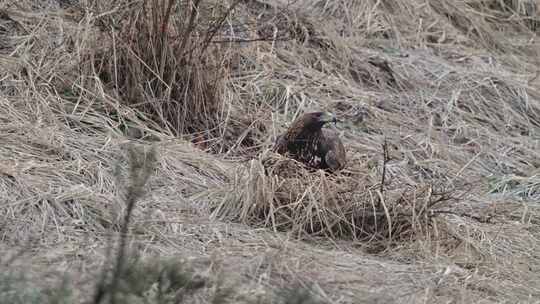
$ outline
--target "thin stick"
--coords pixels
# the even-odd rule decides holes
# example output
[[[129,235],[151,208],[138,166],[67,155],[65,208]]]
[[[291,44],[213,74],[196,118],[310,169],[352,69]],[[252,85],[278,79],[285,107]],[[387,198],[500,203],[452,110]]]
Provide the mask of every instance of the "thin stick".
[[[383,165],[381,181],[380,188],[381,195],[384,197],[384,186],[386,178],[386,166],[389,159],[388,152],[388,145],[386,137],[385,136],[384,141],[382,146],[383,150]]]

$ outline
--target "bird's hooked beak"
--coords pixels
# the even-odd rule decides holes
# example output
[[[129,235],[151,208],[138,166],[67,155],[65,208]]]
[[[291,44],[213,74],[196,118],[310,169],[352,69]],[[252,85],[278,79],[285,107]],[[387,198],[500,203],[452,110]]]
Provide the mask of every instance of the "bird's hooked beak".
[[[326,112],[321,115],[320,120],[321,121],[325,123],[333,123],[336,125],[338,121],[336,116],[332,113],[328,112]]]

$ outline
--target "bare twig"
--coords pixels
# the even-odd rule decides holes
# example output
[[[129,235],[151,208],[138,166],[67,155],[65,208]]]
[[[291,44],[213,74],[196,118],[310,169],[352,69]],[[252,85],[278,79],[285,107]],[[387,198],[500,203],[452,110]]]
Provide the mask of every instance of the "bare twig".
[[[383,163],[381,180],[380,189],[381,194],[384,198],[384,191],[386,176],[386,167],[389,160],[388,147],[388,145],[386,137],[385,137],[382,145],[383,159]]]

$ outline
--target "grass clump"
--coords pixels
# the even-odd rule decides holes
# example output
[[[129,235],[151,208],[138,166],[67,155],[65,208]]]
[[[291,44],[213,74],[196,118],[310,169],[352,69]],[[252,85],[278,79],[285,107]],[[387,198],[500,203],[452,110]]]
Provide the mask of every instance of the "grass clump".
[[[107,29],[108,43],[94,54],[93,65],[97,74],[106,87],[111,89],[121,102],[145,114],[162,128],[173,135],[200,133],[208,140],[220,134],[226,108],[223,99],[224,84],[228,76],[228,55],[226,49],[211,43],[212,38],[219,34],[225,21],[235,6],[217,2],[203,1],[148,0],[138,2],[126,8],[118,6],[109,18],[104,18],[103,23],[117,26],[117,30]]]
[[[442,189],[442,185],[437,186],[428,183],[406,186],[398,179],[390,181],[385,169],[373,173],[366,164],[356,164],[337,174],[328,174],[320,170],[316,171],[310,170],[299,162],[269,152],[260,158],[250,161],[249,165],[239,171],[237,179],[227,186],[236,190],[219,195],[220,199],[211,204],[214,216],[224,219],[230,219],[256,226],[270,227],[275,231],[286,231],[300,239],[311,237],[327,237],[333,239],[344,239],[360,241],[367,247],[377,251],[404,241],[409,241],[428,232],[432,217],[440,207],[453,200],[452,191]]]

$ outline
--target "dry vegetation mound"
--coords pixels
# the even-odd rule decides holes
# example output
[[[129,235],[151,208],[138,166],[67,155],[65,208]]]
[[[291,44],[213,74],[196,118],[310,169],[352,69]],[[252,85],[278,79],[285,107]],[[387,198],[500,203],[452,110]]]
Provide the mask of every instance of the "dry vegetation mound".
[[[442,189],[443,185],[436,185],[429,183],[410,185],[391,174],[381,173],[386,177],[380,181],[380,173],[359,162],[352,162],[348,169],[337,174],[329,174],[321,170],[315,171],[294,160],[267,151],[258,159],[251,160],[247,167],[242,167],[236,175],[237,179],[221,189],[212,209],[213,215],[219,218],[240,221],[251,225],[272,227],[276,231],[288,231],[297,238],[302,239],[309,236],[323,236],[335,239],[345,239],[358,241],[372,250],[380,250],[396,242],[408,241],[423,234],[430,224],[430,218],[438,212],[439,208],[455,198],[451,196],[453,191]],[[214,196],[215,189],[209,193]]]
[[[540,298],[539,283],[540,108],[538,1],[524,0],[277,1],[148,0],[144,1],[23,1],[0,1],[0,198],[2,267],[12,272],[24,272],[35,287],[20,287],[10,275],[0,276],[0,293],[16,303],[29,303],[57,281],[56,270],[70,274],[74,302],[103,300],[111,289],[121,290],[117,303],[227,302],[268,303],[280,295],[280,287],[304,286],[327,303],[405,302],[410,303],[533,302]],[[310,170],[294,160],[267,151],[273,140],[301,113],[313,110],[334,111],[342,122],[337,125],[349,158],[346,169],[336,174]],[[115,273],[100,265],[113,259],[107,250],[118,233],[124,235]],[[153,260],[156,255],[190,260],[196,270],[190,270]],[[129,264],[120,260],[135,251],[145,262]],[[301,301],[304,295],[287,293],[282,302]],[[64,293],[52,293],[51,304]]]

